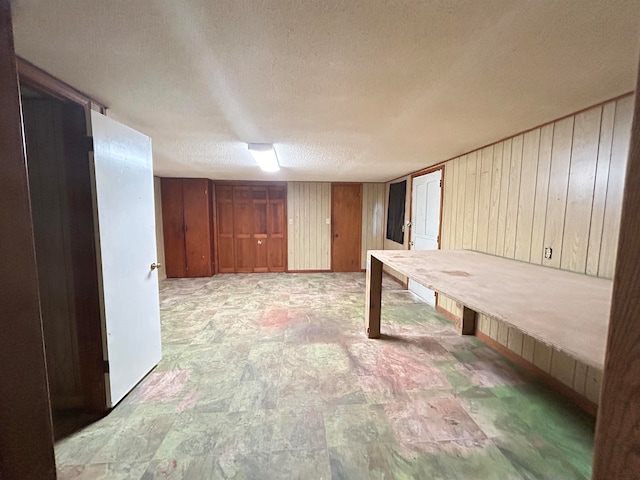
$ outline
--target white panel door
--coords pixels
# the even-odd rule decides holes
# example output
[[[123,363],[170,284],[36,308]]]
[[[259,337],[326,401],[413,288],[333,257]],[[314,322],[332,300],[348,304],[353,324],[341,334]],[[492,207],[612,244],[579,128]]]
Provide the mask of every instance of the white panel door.
[[[150,268],[156,260],[155,222],[151,142],[150,138],[97,112],[91,111],[91,126],[94,144],[93,167],[97,222],[98,261],[101,272],[101,291],[103,314],[103,339],[105,358],[109,363],[107,378],[107,404],[111,407],[118,403],[161,359],[160,315],[157,271]]]
[[[410,243],[411,249],[420,250],[438,250],[438,240],[440,224],[441,180],[442,170],[438,170],[432,173],[414,178],[412,186],[411,234]],[[409,290],[417,295],[430,305],[435,306],[435,293],[409,279]]]

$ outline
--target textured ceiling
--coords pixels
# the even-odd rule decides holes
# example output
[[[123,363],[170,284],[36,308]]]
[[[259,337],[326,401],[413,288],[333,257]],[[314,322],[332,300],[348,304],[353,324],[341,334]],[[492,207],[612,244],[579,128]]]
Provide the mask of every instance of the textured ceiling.
[[[110,115],[152,136],[156,175],[255,180],[260,179],[354,181],[385,181],[447,159],[633,89],[640,45],[640,2],[619,0],[433,0],[135,0],[14,0],[15,43],[18,54],[109,106]],[[282,168],[278,174],[261,173],[246,150],[246,142],[274,142]]]

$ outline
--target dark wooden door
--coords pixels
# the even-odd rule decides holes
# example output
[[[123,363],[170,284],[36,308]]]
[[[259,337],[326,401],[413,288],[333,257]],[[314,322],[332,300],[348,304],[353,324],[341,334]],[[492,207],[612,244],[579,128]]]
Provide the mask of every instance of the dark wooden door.
[[[287,241],[286,218],[286,186],[279,186],[277,187],[269,187],[268,192],[267,226],[268,234],[268,270],[271,272],[282,272],[286,271],[287,265]]]
[[[234,224],[233,187],[228,185],[216,185],[216,192],[217,235],[217,245],[218,271],[221,273],[231,273],[235,272]]]
[[[352,272],[361,270],[361,246],[362,224],[362,184],[332,184],[332,208],[331,212],[332,220],[332,271],[339,272]]]
[[[183,184],[182,179],[172,178],[161,178],[161,185],[162,216],[163,224],[163,235],[165,251],[165,264],[166,274],[168,278],[183,278],[187,276],[186,262],[184,219]]]
[[[183,179],[184,226],[184,234],[186,265],[186,277],[206,277],[212,275],[211,225],[210,218],[209,179]]]
[[[233,186],[233,213],[234,235],[235,261],[235,271],[239,273],[253,272],[254,264],[254,253],[253,228],[254,218],[251,186]]]
[[[218,273],[285,272],[287,267],[286,184],[216,184],[216,192],[215,209],[217,217],[217,238]]]
[[[206,179],[161,178],[163,233],[165,251],[165,265],[167,278],[204,277],[213,275],[213,254],[212,241],[213,233],[211,218],[210,182]]]
[[[253,242],[254,254],[253,258],[254,262],[253,269],[254,272],[265,272],[269,271],[268,264],[268,250],[269,238],[267,224],[268,212],[268,187],[251,187],[253,207]]]

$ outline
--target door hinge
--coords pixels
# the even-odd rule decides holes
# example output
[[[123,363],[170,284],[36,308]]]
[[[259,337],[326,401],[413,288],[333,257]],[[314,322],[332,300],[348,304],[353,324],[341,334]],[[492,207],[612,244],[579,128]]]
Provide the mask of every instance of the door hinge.
[[[91,136],[85,136],[84,139],[84,147],[87,152],[94,152],[94,144],[93,137]]]
[[[103,369],[105,373],[110,373],[110,364],[108,360],[103,360]]]
[[[441,189],[442,187],[442,180],[439,180],[439,185]]]

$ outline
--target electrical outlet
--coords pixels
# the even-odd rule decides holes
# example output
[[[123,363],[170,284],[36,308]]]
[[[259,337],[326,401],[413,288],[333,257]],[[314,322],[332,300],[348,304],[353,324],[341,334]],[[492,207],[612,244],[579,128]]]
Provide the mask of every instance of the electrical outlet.
[[[551,259],[552,257],[552,248],[550,247],[545,247],[544,252],[544,258],[547,259]]]

